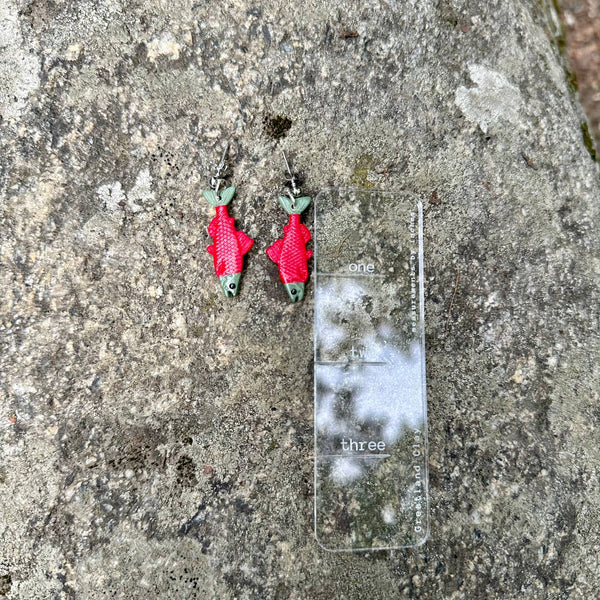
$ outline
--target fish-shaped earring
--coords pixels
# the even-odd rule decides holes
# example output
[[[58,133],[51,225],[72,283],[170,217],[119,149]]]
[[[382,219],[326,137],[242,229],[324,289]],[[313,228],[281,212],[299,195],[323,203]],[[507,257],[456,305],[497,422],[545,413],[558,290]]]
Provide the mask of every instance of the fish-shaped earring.
[[[234,297],[238,294],[243,264],[243,257],[253,246],[254,240],[241,231],[235,230],[234,219],[228,215],[227,206],[235,194],[235,186],[231,186],[219,191],[228,169],[226,158],[229,144],[227,144],[219,164],[213,167],[214,173],[210,181],[211,189],[202,192],[204,197],[216,210],[216,215],[211,221],[208,228],[208,233],[213,239],[213,244],[207,247],[207,251],[213,256],[215,272],[219,279],[221,287],[226,297]]]
[[[307,196],[300,196],[301,192],[296,183],[296,179],[291,170],[284,152],[282,151],[283,157],[289,174],[287,196],[278,196],[279,203],[289,215],[289,223],[283,227],[284,236],[271,245],[266,251],[267,255],[278,265],[280,278],[292,302],[298,302],[303,299],[305,291],[305,284],[309,275],[307,262],[312,255],[312,251],[306,249],[306,245],[311,238],[309,230],[300,220],[300,215],[310,204],[311,198]]]

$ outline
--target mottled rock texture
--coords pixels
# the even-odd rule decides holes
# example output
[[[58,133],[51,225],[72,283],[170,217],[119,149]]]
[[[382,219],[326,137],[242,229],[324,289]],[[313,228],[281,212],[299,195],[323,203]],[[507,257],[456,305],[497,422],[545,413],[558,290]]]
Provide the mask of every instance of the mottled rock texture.
[[[599,275],[599,171],[581,135],[582,114],[570,91],[555,40],[557,26],[550,0],[351,0],[223,2],[184,0],[3,0],[0,7],[1,214],[0,597],[23,600],[128,598],[309,599],[591,599],[600,596]],[[312,538],[312,300],[291,306],[264,249],[278,236],[284,217],[275,200],[283,177],[279,148],[285,148],[305,178],[303,192],[313,195],[327,185],[413,190],[425,199],[426,294],[431,476],[431,539],[417,550],[353,555],[323,553]],[[215,158],[229,139],[238,194],[231,210],[241,228],[256,239],[238,299],[225,300],[212,273],[206,226],[214,211],[200,196]]]

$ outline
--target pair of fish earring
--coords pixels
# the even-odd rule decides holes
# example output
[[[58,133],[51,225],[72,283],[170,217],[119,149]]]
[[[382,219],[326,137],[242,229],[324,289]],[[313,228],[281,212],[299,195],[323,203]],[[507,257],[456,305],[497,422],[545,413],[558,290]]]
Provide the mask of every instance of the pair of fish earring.
[[[211,189],[203,191],[203,196],[215,209],[216,215],[209,224],[208,233],[213,239],[213,244],[206,249],[213,256],[214,268],[222,289],[226,297],[235,297],[239,291],[241,275],[243,270],[243,257],[253,246],[254,240],[243,232],[235,229],[234,219],[229,216],[227,207],[235,193],[235,185],[221,189],[228,170],[227,159],[228,143],[219,163],[213,167],[213,174],[210,181]],[[300,220],[301,213],[309,206],[311,198],[301,194],[284,152],[282,152],[289,175],[287,194],[278,196],[279,203],[289,216],[288,224],[283,228],[284,235],[267,248],[266,253],[270,259],[278,265],[280,278],[291,301],[297,302],[303,299],[306,282],[308,278],[308,260],[313,253],[305,247],[311,236],[309,230]]]

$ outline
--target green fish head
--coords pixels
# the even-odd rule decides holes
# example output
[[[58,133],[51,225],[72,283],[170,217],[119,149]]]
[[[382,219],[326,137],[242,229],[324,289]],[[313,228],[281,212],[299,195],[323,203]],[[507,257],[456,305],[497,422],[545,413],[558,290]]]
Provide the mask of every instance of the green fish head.
[[[292,302],[298,302],[302,300],[304,296],[304,291],[305,287],[304,283],[289,283],[284,285],[287,292]]]
[[[230,275],[224,275],[219,278],[220,283],[223,291],[226,297],[233,297],[237,295],[239,288],[241,273],[238,273]]]

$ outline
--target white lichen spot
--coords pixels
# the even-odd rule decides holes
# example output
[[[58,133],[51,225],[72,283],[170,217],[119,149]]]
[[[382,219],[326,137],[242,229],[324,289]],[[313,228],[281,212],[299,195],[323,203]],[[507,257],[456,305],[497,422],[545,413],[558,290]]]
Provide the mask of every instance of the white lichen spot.
[[[82,48],[80,44],[71,44],[67,49],[65,56],[66,61],[76,61],[79,57],[81,53]]]
[[[70,502],[75,496],[75,500],[77,500],[76,496],[76,492],[80,489],[81,481],[77,481],[77,482],[66,488],[63,492],[63,497],[66,502]]]
[[[176,40],[173,34],[168,31],[159,38],[155,38],[147,44],[147,56],[150,61],[155,62],[159,56],[166,56],[171,60],[175,60],[179,59],[181,49],[181,45]]]
[[[127,205],[130,210],[135,213],[140,211],[144,208],[137,202],[147,203],[153,201],[155,196],[152,190],[152,179],[148,167],[139,172],[133,187],[127,194]]]
[[[119,203],[124,202],[125,195],[120,182],[116,180],[116,182],[100,186],[97,190],[97,193],[101,200],[105,209],[111,212],[117,212],[121,207]]]
[[[392,506],[386,505],[382,511],[382,518],[385,524],[389,525],[393,525],[396,521],[396,514]]]
[[[181,337],[187,337],[187,325],[185,317],[182,313],[177,312],[173,315],[172,322],[172,326],[175,331]]]
[[[477,123],[483,132],[487,133],[490,128],[502,121],[516,124],[520,122],[520,111],[523,103],[520,91],[508,81],[504,75],[480,65],[473,64],[469,66],[469,75],[477,87],[469,88],[462,86],[457,89],[455,96],[455,102],[469,121]]]
[[[335,460],[330,471],[329,476],[330,479],[337,484],[347,484],[359,478],[363,473],[363,467],[360,465],[358,460],[351,457],[343,457]]]
[[[164,292],[162,286],[156,286],[152,285],[147,288],[147,295],[151,297],[151,298],[158,299],[162,297]]]
[[[134,185],[128,192],[124,192],[119,181],[102,185],[96,191],[102,202],[103,208],[110,212],[116,212],[126,206],[131,212],[136,213],[142,211],[144,207],[137,202],[150,202],[154,199],[155,195],[152,189],[152,179],[148,167],[139,172]]]
[[[26,107],[30,93],[38,88],[40,79],[39,75],[40,65],[37,56],[24,47],[18,15],[18,8],[14,0],[0,1],[0,114],[4,120],[18,119]]]

